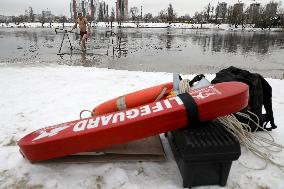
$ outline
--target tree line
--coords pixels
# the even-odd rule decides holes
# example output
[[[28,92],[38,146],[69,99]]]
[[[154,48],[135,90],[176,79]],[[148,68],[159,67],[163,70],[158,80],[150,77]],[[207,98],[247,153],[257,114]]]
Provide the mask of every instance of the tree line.
[[[58,22],[59,23],[66,23],[68,20],[66,16],[59,16],[45,17],[43,14],[39,19],[38,21],[42,23]],[[30,19],[30,17],[26,15],[20,15],[18,16],[13,16],[11,17],[11,21],[15,23],[31,22],[35,22],[35,19]],[[7,20],[0,20],[0,22],[4,22]]]
[[[210,4],[210,3],[206,5],[202,11],[196,12],[192,17],[187,14],[183,16],[178,16],[174,9],[172,3],[165,9],[160,10],[157,16],[154,16],[150,13],[146,13],[142,18],[142,13],[140,14],[138,7],[130,7],[130,20],[135,21],[140,20],[144,22],[177,22],[196,23],[200,24],[205,23],[210,23],[221,24],[223,23],[235,25],[236,27],[241,26],[248,24],[254,25],[256,27],[260,27],[264,28],[271,27],[284,27],[284,11],[280,7],[282,2],[276,2],[272,1],[264,5],[257,3],[253,3],[249,6],[245,8],[245,5],[242,3],[237,3],[233,5],[228,5],[223,3],[223,8],[220,3],[215,7]]]
[[[43,11],[41,12],[43,13],[35,15],[33,10],[32,7],[29,7],[29,9],[24,15],[22,14],[18,16],[11,16],[8,20],[8,17],[2,17],[4,18],[0,19],[0,22],[4,23],[5,22],[13,22],[16,24],[26,22],[38,22],[42,23],[42,26],[45,23],[49,23],[51,24],[53,22],[64,23],[72,20],[69,19],[65,16],[64,15],[60,16],[56,16],[52,15],[50,11]]]
[[[245,8],[245,5],[242,3],[237,3],[233,5],[227,5],[227,3],[223,3],[219,4],[215,7],[209,3],[204,8],[202,11],[197,11],[192,17],[187,14],[183,16],[178,16],[171,3],[167,8],[163,9],[158,12],[157,16],[154,16],[150,13],[143,14],[141,5],[141,9],[137,7],[130,7],[127,19],[122,20],[122,18],[116,18],[114,9],[113,7],[109,13],[109,6],[104,2],[100,2],[98,6],[98,14],[94,21],[107,22],[121,21],[144,22],[173,22],[196,23],[201,24],[205,23],[209,23],[222,24],[222,23],[231,24],[236,27],[240,26],[244,27],[246,24],[250,24],[256,27],[266,28],[269,27],[284,27],[284,11],[280,7],[282,2],[276,2],[272,1],[264,5],[257,3],[253,3],[249,6]],[[38,19],[42,24],[48,22],[73,22],[73,20],[67,19],[67,16],[46,16],[43,11],[42,15]],[[35,16],[34,16],[32,8],[30,8],[29,13],[24,15],[17,16],[12,17],[12,21],[16,23],[25,22],[31,22],[35,21]],[[87,18],[90,22],[93,21],[91,16],[87,14]]]

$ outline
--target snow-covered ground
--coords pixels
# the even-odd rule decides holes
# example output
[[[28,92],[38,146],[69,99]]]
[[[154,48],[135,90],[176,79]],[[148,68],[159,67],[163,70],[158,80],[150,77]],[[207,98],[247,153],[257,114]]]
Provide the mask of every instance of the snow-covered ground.
[[[153,189],[159,188],[164,189],[182,188],[182,179],[166,139],[162,135],[162,140],[168,159],[164,162],[101,163],[81,164],[44,163],[38,164],[31,164],[21,156],[16,141],[28,133],[42,127],[72,120],[77,119],[81,110],[86,109],[91,109],[100,103],[114,97],[140,89],[173,80],[172,75],[168,73],[134,72],[93,68],[60,66],[56,65],[48,66],[9,66],[1,65],[0,70],[0,160],[0,188],[30,188],[35,189],[48,188],[52,189],[57,188],[121,188],[138,189],[142,188]],[[239,160],[233,163],[226,188],[235,189],[284,189],[283,173],[277,167],[270,165],[264,170],[256,170],[245,168],[242,164],[255,168],[261,167],[263,162],[243,149]],[[272,134],[278,143],[284,144],[284,118],[283,114],[284,108],[284,80],[268,79],[273,88],[273,106],[276,122],[279,127]],[[273,154],[276,160],[284,165],[284,152]],[[199,189],[217,189],[219,186],[204,186]],[[208,75],[207,79],[212,79],[215,75]],[[191,74],[185,78],[193,78]]]
[[[246,25],[244,29],[240,26],[237,27],[239,28],[235,28],[234,25],[226,24],[203,24],[179,23],[149,23],[139,22],[141,23],[133,22],[127,22],[121,23],[119,26],[118,22],[113,22],[112,25],[113,27],[132,28],[165,28],[186,29],[216,29],[220,30],[239,31],[254,31],[252,32],[261,31],[284,31],[283,28],[274,28],[268,29],[254,28],[253,25]],[[63,27],[63,23],[44,23],[43,26],[40,22],[34,23],[29,23],[26,22],[17,24],[13,23],[0,23],[0,27],[9,28],[40,28],[45,27],[43,28],[53,27],[51,28]],[[111,27],[111,23],[109,22],[99,22],[95,23],[92,23],[91,27],[98,27],[107,28]],[[64,23],[64,27],[71,27],[75,24],[73,23]]]

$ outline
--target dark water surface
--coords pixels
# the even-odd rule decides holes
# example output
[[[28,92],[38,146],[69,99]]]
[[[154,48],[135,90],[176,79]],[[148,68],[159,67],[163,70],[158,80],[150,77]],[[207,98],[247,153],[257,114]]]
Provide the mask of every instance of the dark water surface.
[[[108,29],[101,28],[93,29],[92,34],[87,44],[87,51],[83,53],[80,49],[77,35],[73,34],[64,35],[55,33],[54,29],[28,28],[0,28],[0,64],[10,65],[33,64],[62,64],[78,66],[90,66],[129,70],[156,71],[187,73],[215,73],[219,70],[231,66],[236,66],[260,73],[268,77],[272,77],[283,78],[284,70],[284,32],[242,32],[207,30],[158,29],[115,29],[111,35]],[[71,43],[72,50],[70,50],[69,38]]]

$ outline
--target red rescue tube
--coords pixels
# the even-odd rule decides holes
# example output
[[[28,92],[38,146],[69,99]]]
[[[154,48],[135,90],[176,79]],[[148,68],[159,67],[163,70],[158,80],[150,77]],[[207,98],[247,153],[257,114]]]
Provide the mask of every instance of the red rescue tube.
[[[120,144],[170,131],[187,126],[190,126],[190,122],[187,117],[187,113],[184,105],[180,98],[177,96],[171,98],[162,100],[138,107],[122,111],[69,122],[40,129],[29,134],[22,138],[18,143],[21,152],[31,162],[41,161],[64,156],[77,153],[105,148],[113,145]],[[246,107],[248,103],[249,89],[246,84],[238,82],[228,82],[226,83],[220,83],[204,88],[191,91],[190,94],[194,99],[198,107],[199,119],[202,121],[212,120],[218,117],[239,111]]]
[[[171,83],[167,83],[159,85],[158,85],[131,93],[127,94],[111,100],[105,102],[97,106],[93,111],[94,116],[101,115],[114,112],[121,110],[124,110],[136,107],[153,102],[158,101],[165,98],[165,96],[171,92],[173,88],[173,84]]]

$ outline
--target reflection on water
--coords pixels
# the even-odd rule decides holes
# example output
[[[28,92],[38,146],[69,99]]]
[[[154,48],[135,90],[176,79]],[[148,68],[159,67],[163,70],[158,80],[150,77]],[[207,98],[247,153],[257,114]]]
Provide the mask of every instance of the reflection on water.
[[[191,30],[189,31],[183,31],[168,29],[158,33],[148,33],[148,32],[131,29],[121,29],[116,32],[110,31],[96,31],[92,36],[96,36],[93,41],[95,49],[105,50],[107,56],[118,57],[116,58],[125,57],[130,53],[134,53],[138,51],[144,55],[143,53],[158,50],[182,51],[186,49],[186,47],[195,48],[199,48],[204,52],[215,52],[232,53],[242,55],[256,53],[256,56],[262,56],[284,48],[284,35],[281,33],[259,33],[251,32],[251,33],[219,31],[211,32],[213,31],[201,31],[195,32]]]
[[[203,51],[223,52],[234,53],[240,52],[242,54],[250,53],[253,52],[262,55],[264,55],[275,50],[278,50],[284,47],[284,35],[281,33],[244,33],[234,32],[218,33],[218,32],[211,35],[205,35],[200,33],[192,38],[192,42],[197,45],[202,46]]]
[[[56,34],[54,30],[49,28],[41,29],[37,28],[15,29],[0,28],[0,62],[9,63],[15,63],[19,62],[27,64],[32,63],[53,63],[73,65],[107,67],[121,69],[157,71],[176,71],[194,69],[197,67],[207,67],[207,69],[225,67],[230,65],[251,67],[261,69],[271,69],[284,70],[283,66],[284,44],[284,32],[233,32],[229,31],[197,30],[165,29],[137,29],[139,28],[109,30],[100,28],[94,29],[87,42],[87,51],[83,53],[80,49],[79,40],[79,35],[69,34],[71,43],[61,34]]]

